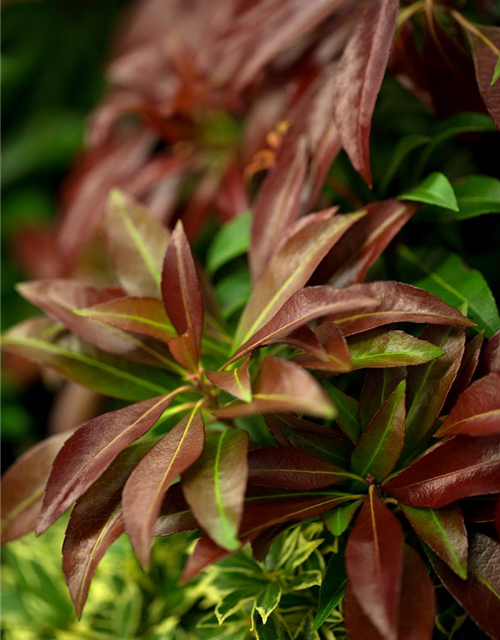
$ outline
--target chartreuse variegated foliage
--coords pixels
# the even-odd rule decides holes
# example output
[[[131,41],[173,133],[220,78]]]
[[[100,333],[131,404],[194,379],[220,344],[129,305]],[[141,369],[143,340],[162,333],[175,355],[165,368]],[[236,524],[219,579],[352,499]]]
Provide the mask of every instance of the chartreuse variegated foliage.
[[[490,264],[491,252],[463,259],[470,239],[460,225],[481,225],[499,211],[498,179],[486,174],[488,163],[474,151],[475,140],[498,137],[498,83],[491,84],[499,51],[498,29],[477,26],[448,4],[373,0],[371,3],[299,2],[257,3],[253,9],[234,1],[217,27],[205,18],[207,41],[213,38],[213,64],[183,66],[190,47],[177,49],[172,73],[182,67],[179,94],[161,113],[149,97],[133,107],[164,133],[172,157],[154,157],[147,162],[148,181],[159,167],[182,176],[203,175],[194,196],[181,209],[171,231],[126,191],[112,190],[102,222],[114,278],[98,285],[74,278],[44,278],[19,285],[19,293],[46,314],[5,331],[3,347],[116,401],[108,410],[70,433],[57,434],[28,451],[3,476],[2,532],[6,543],[34,530],[40,535],[72,507],[63,546],[63,569],[77,616],[81,617],[94,574],[107,549],[125,532],[143,569],[157,571],[154,538],[189,532],[194,541],[180,581],[188,585],[201,574],[199,607],[209,609],[192,633],[227,640],[430,640],[435,629],[449,637],[463,624],[463,638],[480,631],[500,639],[500,317],[490,285],[498,286],[498,273],[482,276],[481,264]],[[72,209],[59,230],[65,251],[74,251],[98,223],[106,193],[90,213],[84,205]],[[248,159],[243,175],[238,173],[232,119],[202,101],[229,111],[247,99],[260,81],[266,108],[255,94],[242,156]],[[288,105],[276,105],[272,122],[258,120],[261,107],[266,112],[272,96],[264,93],[272,61],[290,83],[296,98]],[[199,228],[212,206],[225,221],[214,235]],[[267,131],[267,150],[249,144],[255,128]],[[248,214],[245,183],[255,185],[256,199]],[[260,185],[250,183],[256,170],[271,169]],[[154,206],[167,184],[148,194]],[[382,137],[370,139],[372,115]],[[384,253],[399,231],[405,237]],[[104,175],[106,187],[123,181]],[[485,248],[492,240],[482,226]]]

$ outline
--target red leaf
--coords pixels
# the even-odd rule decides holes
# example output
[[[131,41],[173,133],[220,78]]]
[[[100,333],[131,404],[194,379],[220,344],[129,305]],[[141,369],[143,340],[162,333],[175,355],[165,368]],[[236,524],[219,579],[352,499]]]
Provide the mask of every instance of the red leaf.
[[[248,483],[297,491],[310,491],[330,486],[349,477],[349,473],[338,467],[304,452],[292,448],[270,446],[250,451],[248,457]]]
[[[492,336],[481,354],[478,369],[478,375],[479,377],[496,372],[500,372],[500,330]]]
[[[343,311],[329,314],[329,318],[338,324],[344,335],[348,336],[365,331],[383,325],[396,322],[411,322],[463,326],[467,327],[474,326],[472,322],[455,309],[445,303],[437,297],[423,290],[408,284],[390,281],[379,281],[349,286],[348,291],[372,297],[380,301],[378,305],[365,311],[367,312],[346,315]]]
[[[229,393],[236,398],[244,402],[250,402],[252,398],[251,383],[249,373],[249,367],[250,357],[247,357],[241,365],[229,371],[207,371],[206,376],[211,383]]]
[[[363,429],[368,425],[377,411],[399,384],[402,380],[406,378],[406,368],[387,368],[385,369],[369,369],[367,372],[359,403],[359,412],[361,424]]]
[[[322,370],[341,373],[350,371],[352,367],[351,355],[346,340],[337,325],[329,320],[321,324],[316,331],[316,336],[317,340],[320,344],[322,351],[318,353],[314,350],[309,349],[309,354],[296,357],[295,361],[299,363],[304,367],[318,370]]]
[[[337,92],[335,104],[335,116],[343,146],[355,168],[370,187],[372,183],[369,153],[369,140],[372,115],[385,72],[394,35],[399,6],[398,0],[372,0],[361,16],[342,55],[337,70]]]
[[[299,291],[292,296],[268,323],[239,348],[226,364],[230,364],[257,348],[280,340],[308,322],[331,313],[345,314],[363,311],[377,304],[377,301],[364,295],[355,294],[343,289],[335,289],[329,286],[320,286],[318,287],[307,287]]]
[[[195,341],[194,333],[191,327],[182,334],[176,337],[171,338],[168,342],[168,347],[172,356],[176,361],[180,365],[187,370],[196,373],[198,372],[198,348]]]
[[[143,567],[148,567],[150,558],[150,549],[157,517],[159,514],[164,494],[175,479],[192,465],[201,455],[204,445],[204,425],[197,405],[189,414],[146,454],[127,481],[123,494],[123,505],[126,528],[137,556]]]
[[[165,495],[160,511],[159,517],[156,521],[154,531],[154,536],[166,536],[185,531],[200,529],[200,526],[194,517],[183,495],[180,482],[170,487]]]
[[[404,470],[393,480],[384,486],[384,490],[399,501],[414,507],[424,507],[439,508],[465,497],[494,493],[500,491],[500,440],[494,437],[474,438],[466,436],[456,436],[445,442],[439,443]]]
[[[469,552],[469,568],[467,580],[462,580],[452,571],[434,554],[429,553],[433,567],[446,588],[465,610],[479,627],[492,638],[496,640],[500,639],[500,577],[498,569],[500,565],[500,546],[498,542],[482,534],[476,534],[472,539]]]
[[[54,461],[45,492],[42,508],[38,519],[37,534],[41,534],[75,502],[99,477],[122,450],[129,444],[144,435],[156,422],[175,396],[177,391],[169,395],[155,398],[131,405],[119,410],[96,417],[81,427],[67,440]]]
[[[54,459],[69,435],[67,431],[53,436],[39,443],[27,451],[4,473],[1,483],[2,500],[1,505],[1,539],[2,545],[23,536],[35,528],[42,500],[44,490],[51,468]]]
[[[334,417],[334,408],[319,384],[309,373],[294,363],[279,359],[266,357],[263,362],[261,375],[251,403],[235,402],[214,412],[215,417],[226,418],[231,418],[260,413],[291,412],[303,412],[313,416]]]
[[[444,422],[436,433],[436,437],[441,437],[461,434],[472,436],[483,436],[500,435],[500,373],[493,373],[477,381],[473,384],[460,395],[457,402]]]
[[[190,327],[193,332],[198,353],[200,349],[203,330],[204,309],[193,259],[189,245],[180,220],[172,235],[164,260],[161,287],[165,307],[167,314],[179,335],[184,334]]]
[[[384,638],[396,638],[398,622],[398,616],[403,566],[403,532],[398,520],[376,495],[372,485],[349,538],[346,551],[346,569],[352,590],[364,613]]]
[[[499,56],[498,52],[493,52],[491,47],[479,37],[475,36],[471,36],[472,50],[476,77],[480,92],[487,109],[496,125],[500,128],[500,93],[498,89],[498,82],[492,85],[492,81]],[[485,26],[481,25],[478,30],[495,45],[500,50],[500,28],[493,26]]]
[[[397,635],[397,640],[430,640],[432,636],[434,627],[435,608],[434,587],[426,568],[419,555],[411,546],[405,544],[404,551],[402,584]],[[351,585],[348,583],[344,600],[344,615],[350,640],[384,640],[383,636],[378,632],[359,604],[353,592]]]
[[[478,366],[481,350],[484,340],[484,332],[480,332],[471,340],[466,344],[460,366],[452,386],[447,396],[444,408],[443,413],[447,414],[454,405],[461,393],[467,389]]]

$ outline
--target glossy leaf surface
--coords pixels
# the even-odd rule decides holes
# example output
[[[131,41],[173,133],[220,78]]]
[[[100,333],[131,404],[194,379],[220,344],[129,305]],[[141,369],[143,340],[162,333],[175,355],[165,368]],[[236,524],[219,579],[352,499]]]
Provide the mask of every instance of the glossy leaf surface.
[[[249,364],[250,358],[246,358],[239,366],[227,371],[207,371],[206,375],[209,381],[213,384],[229,393],[236,398],[244,402],[250,402],[252,398],[251,382],[249,372]]]
[[[456,197],[452,185],[443,173],[434,172],[417,186],[405,192],[398,197],[402,200],[407,200],[420,202],[433,205],[454,211],[459,211]]]
[[[319,598],[318,608],[313,625],[313,631],[317,630],[322,625],[342,599],[344,595],[347,578],[344,565],[345,561],[344,556],[344,550],[343,548],[331,556],[325,571],[321,584]]]

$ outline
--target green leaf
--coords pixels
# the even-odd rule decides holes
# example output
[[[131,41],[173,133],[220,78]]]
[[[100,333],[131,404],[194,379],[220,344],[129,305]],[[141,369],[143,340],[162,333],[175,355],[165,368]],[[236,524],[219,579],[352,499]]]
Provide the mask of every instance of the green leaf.
[[[248,588],[236,589],[225,596],[215,609],[215,613],[220,625],[230,616],[244,607],[249,602],[254,599],[256,594],[254,589],[250,587],[246,587]]]
[[[500,327],[500,317],[496,303],[487,283],[479,271],[469,269],[458,255],[438,249],[424,249],[411,250],[407,247],[403,246],[398,249],[399,256],[414,269],[408,274],[415,285],[441,297],[447,303],[456,307],[462,303],[467,303],[470,317],[477,323],[477,331],[484,330],[489,339]]]
[[[500,56],[499,54],[495,67],[493,75],[491,82],[491,86],[492,86],[497,82],[500,77]]]
[[[324,389],[332,401],[338,412],[336,420],[339,426],[346,436],[354,443],[356,443],[361,433],[361,427],[358,415],[358,402],[353,397],[348,396],[325,380],[322,384]]]
[[[235,269],[229,274],[218,282],[215,287],[215,291],[220,307],[222,317],[225,321],[244,307],[252,291],[250,276],[247,266],[243,266],[238,269]]]
[[[401,138],[398,142],[388,163],[385,169],[383,179],[380,186],[380,191],[384,194],[392,180],[398,171],[402,163],[413,150],[431,141],[431,137],[422,135],[411,134]]]
[[[317,631],[320,627],[343,598],[347,581],[344,564],[344,553],[342,549],[336,554],[332,555],[328,563],[320,589],[318,610],[313,625],[313,631]]]
[[[210,274],[214,274],[218,269],[232,260],[248,252],[249,244],[250,229],[252,218],[252,214],[248,212],[235,218],[223,226],[216,234],[209,248],[207,258],[207,268]]]
[[[282,592],[281,588],[278,582],[270,582],[267,586],[258,596],[255,603],[255,608],[260,615],[264,624],[266,624],[269,617],[279,603],[281,598]]]
[[[500,180],[489,176],[471,175],[462,180],[454,185],[455,193],[457,199],[459,210],[456,214],[452,214],[451,218],[461,220],[471,218],[484,214],[491,213],[500,213]]]
[[[322,515],[322,518],[326,526],[331,533],[337,537],[339,537],[345,532],[351,521],[356,511],[362,503],[362,500],[357,500],[351,503],[332,510]]]
[[[454,211],[458,211],[458,206],[455,194],[452,186],[444,174],[438,172],[434,172],[427,177],[417,186],[406,191],[397,198],[400,200],[408,200],[426,203]]]
[[[282,634],[278,634],[277,624],[273,618],[269,619],[265,625],[258,614],[257,616],[255,608],[252,613],[252,627],[254,631],[256,640],[277,640],[282,638]]]

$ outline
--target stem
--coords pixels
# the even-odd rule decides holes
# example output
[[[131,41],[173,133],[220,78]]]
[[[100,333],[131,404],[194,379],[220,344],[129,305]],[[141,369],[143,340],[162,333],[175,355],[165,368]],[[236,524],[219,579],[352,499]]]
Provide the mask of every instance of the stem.
[[[495,55],[500,56],[500,49],[472,23],[468,20],[461,14],[455,10],[451,9],[450,13],[457,23],[461,25],[464,29],[475,35],[495,53]]]

